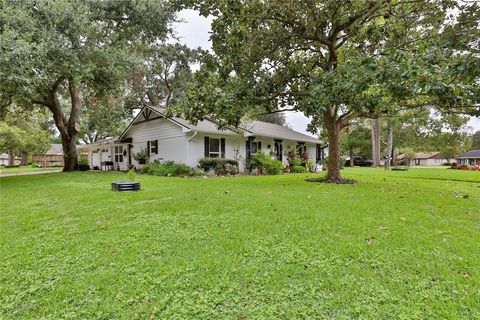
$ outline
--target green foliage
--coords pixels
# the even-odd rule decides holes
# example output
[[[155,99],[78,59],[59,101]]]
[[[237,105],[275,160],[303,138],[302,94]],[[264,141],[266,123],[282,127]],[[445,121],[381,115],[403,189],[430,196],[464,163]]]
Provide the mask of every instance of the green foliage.
[[[196,121],[206,115],[219,119],[220,125],[238,125],[243,115],[258,112],[259,108],[268,111],[286,108],[301,111],[312,119],[309,130],[316,133],[321,125],[326,129],[328,136],[333,138],[355,118],[385,113],[394,114],[404,108],[417,109],[421,106],[435,107],[444,112],[471,112],[478,103],[478,58],[472,54],[468,65],[462,63],[466,51],[453,48],[456,44],[451,41],[451,47],[446,50],[442,32],[452,21],[449,12],[456,8],[466,20],[471,15],[465,14],[470,7],[474,17],[478,17],[473,4],[457,6],[455,1],[438,0],[432,1],[336,1],[290,1],[287,6],[283,1],[255,1],[241,2],[201,0],[193,1],[179,1],[198,10],[204,15],[212,17],[212,35],[214,55],[206,55],[202,67],[195,75],[195,83],[186,94],[184,113],[189,120]],[[454,36],[467,31],[469,39],[475,39],[478,22],[471,17],[467,26],[454,22]],[[340,154],[338,139],[332,139],[329,144],[330,153]],[[328,175],[338,175],[339,163],[330,163]],[[465,71],[460,77],[454,70],[460,64]],[[476,41],[467,43],[474,53]]]
[[[76,149],[70,147],[72,140],[76,142],[80,129],[84,135],[102,136],[110,133],[119,123],[117,117],[113,117],[109,128],[100,128],[98,119],[101,115],[92,114],[83,122],[81,118],[82,108],[86,115],[91,108],[106,103],[112,106],[129,91],[125,87],[130,85],[134,74],[142,74],[142,70],[147,66],[146,62],[151,56],[173,33],[169,25],[174,19],[174,13],[171,4],[166,1],[87,1],[65,0],[38,0],[33,1],[2,1],[0,13],[0,47],[2,51],[0,59],[0,101],[29,107],[33,104],[50,111],[64,143],[65,163],[65,170],[70,171],[76,167],[77,153]]]
[[[472,135],[471,140],[472,138],[471,144],[471,148],[474,150],[480,150],[480,131],[477,131]]]
[[[81,166],[87,166],[85,167],[89,166],[89,162],[87,158],[83,157],[78,160],[78,165]]]
[[[401,153],[404,155],[404,160],[406,165],[409,167],[415,156],[415,151],[411,148],[404,148]]]
[[[255,170],[260,174],[276,175],[282,172],[283,166],[282,162],[276,158],[261,152],[255,154],[247,165],[247,166],[250,171]]]
[[[182,163],[176,163],[173,161],[169,161],[162,163],[158,161],[154,161],[154,162],[144,165],[141,172],[145,174],[157,176],[173,176],[177,177],[194,176],[202,175],[203,173]]]
[[[341,143],[342,153],[350,156],[351,152],[353,156],[357,155],[361,155],[366,157],[370,159],[372,151],[371,140],[371,128],[364,122],[366,121],[357,120],[350,125],[342,134]]]
[[[237,174],[238,172],[238,161],[230,159],[218,158],[212,158],[206,157],[199,160],[199,167],[206,172],[214,171],[216,175]]]
[[[127,173],[127,177],[129,181],[135,181],[137,175],[134,169],[129,169]]]
[[[296,173],[306,173],[307,171],[305,167],[303,166],[295,165],[291,167],[291,172]]]
[[[142,150],[136,153],[133,153],[132,156],[135,160],[140,161],[138,160],[143,160],[147,161],[149,159],[149,155],[147,150],[145,149]]]
[[[258,115],[254,118],[256,118],[256,120],[265,122],[277,124],[283,126],[287,126],[287,125],[284,113],[280,113],[276,112],[278,113],[270,113]]]

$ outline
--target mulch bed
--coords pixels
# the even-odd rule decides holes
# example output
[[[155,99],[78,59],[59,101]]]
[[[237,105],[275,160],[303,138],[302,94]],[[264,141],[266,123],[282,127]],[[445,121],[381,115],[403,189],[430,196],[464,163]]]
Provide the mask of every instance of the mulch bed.
[[[357,180],[351,179],[336,179],[318,178],[306,178],[305,181],[308,182],[326,183],[345,184],[357,184],[358,182]]]

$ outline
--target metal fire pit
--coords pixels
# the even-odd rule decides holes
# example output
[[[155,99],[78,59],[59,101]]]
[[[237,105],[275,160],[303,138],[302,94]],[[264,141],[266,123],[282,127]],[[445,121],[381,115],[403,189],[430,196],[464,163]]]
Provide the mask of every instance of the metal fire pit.
[[[113,182],[112,183],[112,191],[139,191],[140,189],[140,182],[134,181],[115,181]]]

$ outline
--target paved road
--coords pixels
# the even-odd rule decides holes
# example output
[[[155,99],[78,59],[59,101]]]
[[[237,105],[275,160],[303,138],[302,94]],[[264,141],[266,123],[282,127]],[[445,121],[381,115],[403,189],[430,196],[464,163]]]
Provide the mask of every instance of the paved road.
[[[43,171],[24,172],[10,173],[0,173],[0,177],[18,176],[33,175],[44,174],[53,173],[62,172],[62,170],[45,170]]]

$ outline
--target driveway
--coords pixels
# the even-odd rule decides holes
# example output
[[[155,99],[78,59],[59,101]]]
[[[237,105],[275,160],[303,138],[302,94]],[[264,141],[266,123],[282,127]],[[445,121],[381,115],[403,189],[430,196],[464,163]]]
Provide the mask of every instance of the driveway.
[[[0,177],[19,176],[33,175],[44,174],[55,173],[62,172],[62,170],[60,169],[58,170],[46,170],[29,172],[25,172],[9,173],[0,173]]]

